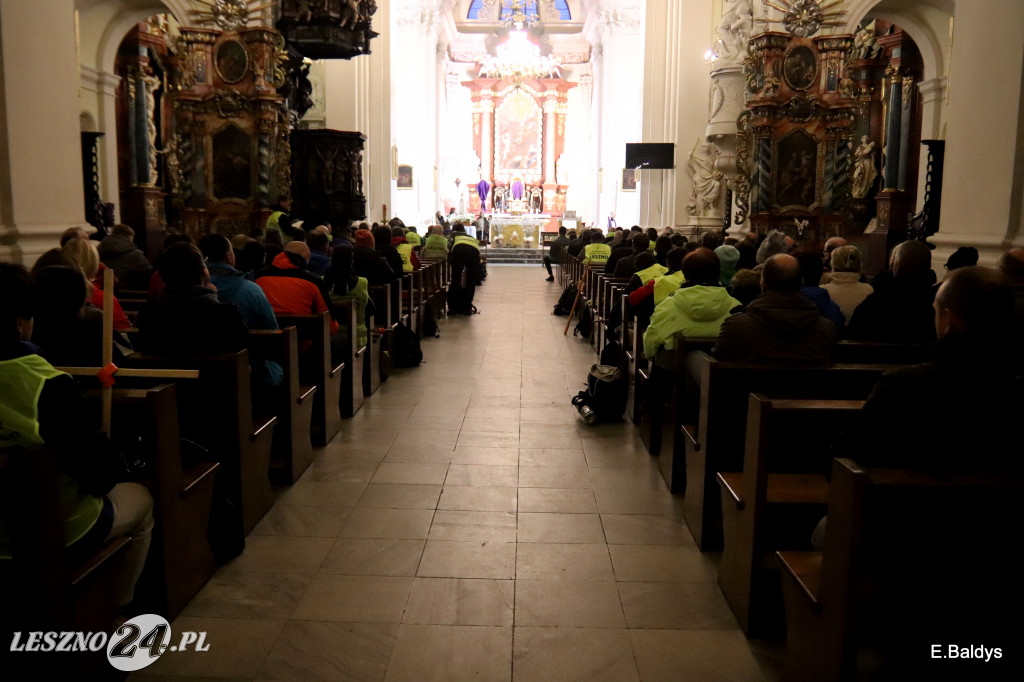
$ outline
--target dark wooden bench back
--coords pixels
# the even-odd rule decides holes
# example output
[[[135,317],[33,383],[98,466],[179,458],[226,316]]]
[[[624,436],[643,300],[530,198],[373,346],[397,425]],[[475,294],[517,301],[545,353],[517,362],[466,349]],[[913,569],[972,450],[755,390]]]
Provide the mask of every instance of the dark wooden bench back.
[[[701,369],[700,407],[695,432],[686,428],[686,494],[684,498],[684,514],[699,546],[704,550],[721,548],[721,507],[716,472],[742,471],[742,464],[748,397],[750,393],[763,393],[772,397],[839,399],[865,399],[882,373],[895,366],[891,365],[835,365],[825,368],[768,366],[743,363],[723,363],[708,357]]]
[[[325,446],[341,429],[341,419],[338,406],[340,394],[341,376],[345,362],[332,360],[332,340],[330,332],[330,314],[325,312],[318,315],[301,316],[277,315],[279,327],[293,326],[297,328],[300,345],[299,367],[302,384],[317,386],[317,392],[314,396],[314,403],[311,430],[312,443],[316,446]],[[346,331],[350,339],[357,331],[350,326]],[[351,325],[352,316],[346,321]]]

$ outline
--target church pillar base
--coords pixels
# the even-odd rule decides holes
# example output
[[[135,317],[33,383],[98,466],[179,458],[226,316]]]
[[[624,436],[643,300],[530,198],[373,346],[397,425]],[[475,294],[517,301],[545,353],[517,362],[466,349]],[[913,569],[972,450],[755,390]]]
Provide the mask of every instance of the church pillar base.
[[[121,190],[120,209],[122,222],[135,230],[135,242],[146,254],[151,261],[155,261],[161,250],[166,226],[164,203],[165,194],[160,188],[153,186],[135,186]]]

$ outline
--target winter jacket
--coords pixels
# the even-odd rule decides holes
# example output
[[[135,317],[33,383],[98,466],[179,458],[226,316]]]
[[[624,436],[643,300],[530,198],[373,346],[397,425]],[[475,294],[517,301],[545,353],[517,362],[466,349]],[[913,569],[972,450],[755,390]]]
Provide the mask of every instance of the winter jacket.
[[[276,315],[314,315],[329,311],[327,303],[329,295],[322,280],[305,270],[306,263],[300,255],[285,251],[277,255],[270,266],[258,270],[256,274],[256,284],[263,290]],[[332,318],[329,331],[332,335],[338,331],[338,325]]]
[[[833,324],[821,316],[815,304],[796,292],[766,292],[753,299],[744,312],[730,317],[723,322],[713,353],[718,360],[759,363],[828,366],[831,362],[832,351],[838,335]]]
[[[121,287],[126,289],[143,290],[148,288],[150,276],[154,269],[140,248],[132,240],[119,236],[108,236],[101,241],[98,246],[98,253],[103,264],[113,269]]]
[[[729,295],[725,287],[695,285],[681,288],[656,307],[643,338],[645,357],[654,358],[661,347],[672,351],[675,347],[673,336],[677,334],[692,337],[717,337],[724,320],[729,317],[730,311],[741,303]]]
[[[156,299],[143,305],[138,316],[139,331],[135,345],[140,351],[159,355],[180,356],[211,355],[237,351],[246,348],[248,331],[236,306],[219,301],[215,292],[207,286],[196,285],[183,287],[166,286]]]

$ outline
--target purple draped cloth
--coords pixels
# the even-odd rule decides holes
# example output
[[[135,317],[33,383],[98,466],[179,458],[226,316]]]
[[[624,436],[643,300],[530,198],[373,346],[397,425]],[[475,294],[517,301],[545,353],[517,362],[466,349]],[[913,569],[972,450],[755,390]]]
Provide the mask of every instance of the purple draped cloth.
[[[524,186],[522,182],[518,179],[513,182],[511,188],[511,192],[513,199],[517,200],[522,199],[524,192]]]
[[[486,201],[491,185],[486,179],[481,179],[476,188],[481,204],[481,208],[486,208]]]

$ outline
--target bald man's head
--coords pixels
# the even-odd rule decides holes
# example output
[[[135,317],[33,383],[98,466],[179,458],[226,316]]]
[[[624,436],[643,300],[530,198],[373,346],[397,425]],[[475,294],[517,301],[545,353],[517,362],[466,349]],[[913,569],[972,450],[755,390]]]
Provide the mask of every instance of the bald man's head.
[[[957,268],[944,279],[936,295],[934,306],[936,313],[936,330],[939,338],[955,332],[969,331],[985,334],[998,334],[1009,326],[1014,312],[1014,300],[1012,287],[1007,277],[997,269],[976,266]]]
[[[299,241],[290,241],[284,248],[285,251],[299,255],[308,263],[310,259],[311,253],[309,248],[306,243]]]
[[[761,280],[762,290],[766,292],[775,291],[799,291],[802,285],[802,277],[799,263],[796,258],[787,254],[776,254],[768,259],[764,264]]]
[[[1024,286],[1024,248],[1013,248],[1001,256],[998,265],[999,270],[1008,278],[1013,286]]]
[[[922,274],[931,269],[931,250],[922,242],[914,240],[909,240],[899,244],[893,249],[890,259],[890,266],[894,276]]]

